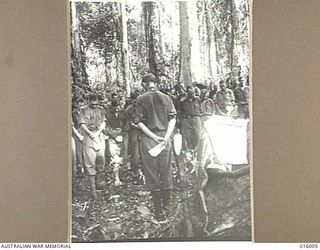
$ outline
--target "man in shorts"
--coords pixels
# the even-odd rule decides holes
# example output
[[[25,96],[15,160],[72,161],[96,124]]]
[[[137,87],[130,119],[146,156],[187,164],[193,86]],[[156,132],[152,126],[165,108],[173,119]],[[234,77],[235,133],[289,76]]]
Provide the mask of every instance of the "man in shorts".
[[[81,108],[79,114],[78,123],[83,132],[84,136],[82,141],[83,147],[83,162],[88,178],[91,192],[90,193],[91,198],[97,198],[96,189],[104,189],[105,185],[105,143],[102,132],[106,126],[106,119],[104,109],[99,104],[99,96],[96,94],[91,94],[89,98],[89,104]]]

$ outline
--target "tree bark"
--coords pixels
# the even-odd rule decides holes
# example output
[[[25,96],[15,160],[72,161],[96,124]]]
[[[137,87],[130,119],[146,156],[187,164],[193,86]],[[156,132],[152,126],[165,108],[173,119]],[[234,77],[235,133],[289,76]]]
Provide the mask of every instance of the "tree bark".
[[[145,35],[146,47],[148,51],[148,59],[149,69],[150,73],[154,74],[158,81],[158,74],[156,62],[156,54],[154,42],[154,30],[152,22],[153,20],[154,11],[154,7],[152,2],[143,2],[144,21],[145,29]]]
[[[188,4],[186,1],[182,1],[180,2],[179,2],[180,24],[180,66],[179,81],[183,83],[186,86],[191,86],[192,84],[191,71],[191,43],[189,31],[188,9]]]
[[[229,0],[230,10],[231,15],[230,18],[231,31],[230,40],[230,72],[233,72],[234,62],[234,56],[235,34],[234,16],[234,13],[233,0]]]
[[[88,79],[87,73],[86,70],[86,63],[85,52],[83,51],[84,47],[81,40],[80,33],[79,34],[81,25],[78,20],[79,20],[78,14],[77,3],[72,1],[71,6],[71,17],[72,37],[71,44],[72,66],[72,73],[73,83],[76,84],[83,84],[87,85],[88,83],[87,79]]]
[[[206,1],[204,1],[205,15],[206,22],[207,36],[208,56],[208,70],[210,75],[210,79],[217,78],[218,72],[216,50],[215,37],[214,39],[215,34],[214,29],[214,25],[212,24],[212,20],[213,18],[210,9],[209,3]]]
[[[189,28],[191,44],[191,73],[192,81],[195,81],[200,82],[204,80],[204,68],[201,64],[202,59],[203,57],[203,53],[201,53],[200,38],[199,28],[201,29],[203,27],[199,27],[198,6],[197,7],[197,2],[191,1],[189,2],[188,3],[188,12]]]
[[[122,49],[122,57],[123,75],[124,85],[125,85],[127,96],[131,95],[130,94],[130,73],[129,54],[128,42],[127,27],[127,22],[126,11],[125,6],[126,6],[125,2],[123,3],[118,3],[120,4],[121,14],[122,37],[121,41]]]

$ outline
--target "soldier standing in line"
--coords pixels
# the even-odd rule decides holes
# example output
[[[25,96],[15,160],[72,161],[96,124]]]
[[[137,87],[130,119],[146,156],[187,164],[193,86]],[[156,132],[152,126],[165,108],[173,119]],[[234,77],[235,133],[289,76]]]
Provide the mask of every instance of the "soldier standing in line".
[[[157,220],[161,220],[163,217],[163,212],[169,211],[170,203],[170,191],[173,187],[172,171],[171,164],[171,152],[170,137],[175,127],[176,121],[176,110],[170,97],[160,92],[156,86],[156,78],[151,74],[147,74],[142,79],[142,83],[147,92],[138,97],[136,104],[137,113],[135,122],[141,131],[140,153],[143,171],[146,179],[146,184],[150,191],[153,199],[155,216]],[[151,155],[149,150],[158,145],[161,146],[162,151],[160,151],[158,155]]]
[[[81,107],[85,106],[83,98],[77,99],[74,97],[72,101],[72,134],[74,141],[71,142],[74,143],[75,149],[75,163],[74,161],[75,167],[75,175],[79,176],[84,174],[83,162],[82,155],[82,143],[83,137],[82,130],[78,131],[79,125],[77,120],[79,116]]]
[[[221,88],[217,92],[214,99],[215,99],[216,107],[216,114],[218,115],[227,116],[231,116],[231,114],[235,107],[235,98],[232,90],[226,87],[225,83],[223,80],[219,82],[219,88]]]
[[[120,169],[123,164],[123,132],[124,124],[123,113],[120,107],[120,99],[117,93],[112,93],[111,98],[111,102],[109,103],[105,112],[106,118],[108,122],[105,130],[108,135],[108,155],[110,158],[110,164],[113,170],[114,178],[114,185],[119,187],[122,183],[119,176]]]
[[[194,150],[197,145],[199,141],[201,128],[200,112],[200,105],[199,98],[195,96],[194,86],[187,86],[187,95],[181,99],[178,105],[179,109],[178,112],[181,119],[181,123],[183,142],[183,146],[185,150]]]
[[[134,175],[134,183],[137,184],[141,182],[142,176],[140,172],[140,149],[139,151],[140,145],[139,147],[140,141],[140,130],[134,122],[137,113],[136,108],[136,102],[138,95],[139,97],[139,92],[135,91],[137,92],[132,92],[130,96],[131,102],[126,109],[126,114],[128,121],[129,128],[128,129],[128,151],[130,159],[130,166],[133,171]]]
[[[96,189],[105,189],[105,143],[102,132],[106,126],[106,121],[104,109],[99,105],[99,96],[96,94],[91,94],[89,98],[89,104],[81,108],[79,114],[78,123],[80,127],[84,133],[84,137],[82,141],[83,147],[83,161],[86,172],[88,176],[89,183],[91,192],[90,193],[90,197],[97,198],[97,194]]]
[[[214,103],[212,99],[208,97],[209,94],[207,88],[205,87],[201,90],[200,105],[201,115],[201,119],[202,123],[209,119],[214,113],[215,115],[215,107]]]
[[[236,86],[234,90],[233,90],[235,98],[235,102],[238,107],[238,109],[239,117],[243,119],[249,118],[249,115],[248,102],[246,98],[246,96],[242,88],[243,84],[241,83],[236,83]]]

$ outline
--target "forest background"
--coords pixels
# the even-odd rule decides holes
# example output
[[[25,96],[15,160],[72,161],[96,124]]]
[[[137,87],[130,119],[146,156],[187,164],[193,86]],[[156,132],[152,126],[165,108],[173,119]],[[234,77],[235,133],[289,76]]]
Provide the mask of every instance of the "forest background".
[[[142,2],[137,1],[123,2],[82,2],[74,1],[70,2],[71,14],[71,56],[73,94],[95,91],[101,92],[102,94],[110,92],[117,88],[122,88],[129,95],[131,89],[140,87],[141,76],[148,72],[153,73],[159,81],[162,87],[171,87],[179,82],[186,86],[195,82],[204,84],[210,87],[217,84],[222,79],[230,78],[236,81],[248,75],[249,55],[249,5],[248,0],[193,0],[184,1]]]

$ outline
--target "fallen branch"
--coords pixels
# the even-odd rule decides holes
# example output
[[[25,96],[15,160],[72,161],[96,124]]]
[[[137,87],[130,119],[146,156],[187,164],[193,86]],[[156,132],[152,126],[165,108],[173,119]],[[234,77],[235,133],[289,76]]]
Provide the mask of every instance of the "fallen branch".
[[[235,230],[235,228],[239,227],[241,221],[243,225],[244,223],[249,221],[248,219],[244,220],[239,219],[235,221],[233,221],[235,222],[231,225],[220,230],[215,229],[206,236],[210,237],[214,237],[221,236],[221,234],[225,233],[231,230]]]
[[[89,233],[91,231],[98,228],[100,229],[101,228],[100,224],[97,224],[95,225],[91,227],[90,227],[83,232],[84,235]]]
[[[208,168],[206,169],[209,176],[212,177],[218,177],[229,178],[233,179],[241,177],[246,175],[250,173],[250,169],[248,165],[247,167],[244,167],[238,170],[236,170],[229,172],[218,172],[214,169]]]

